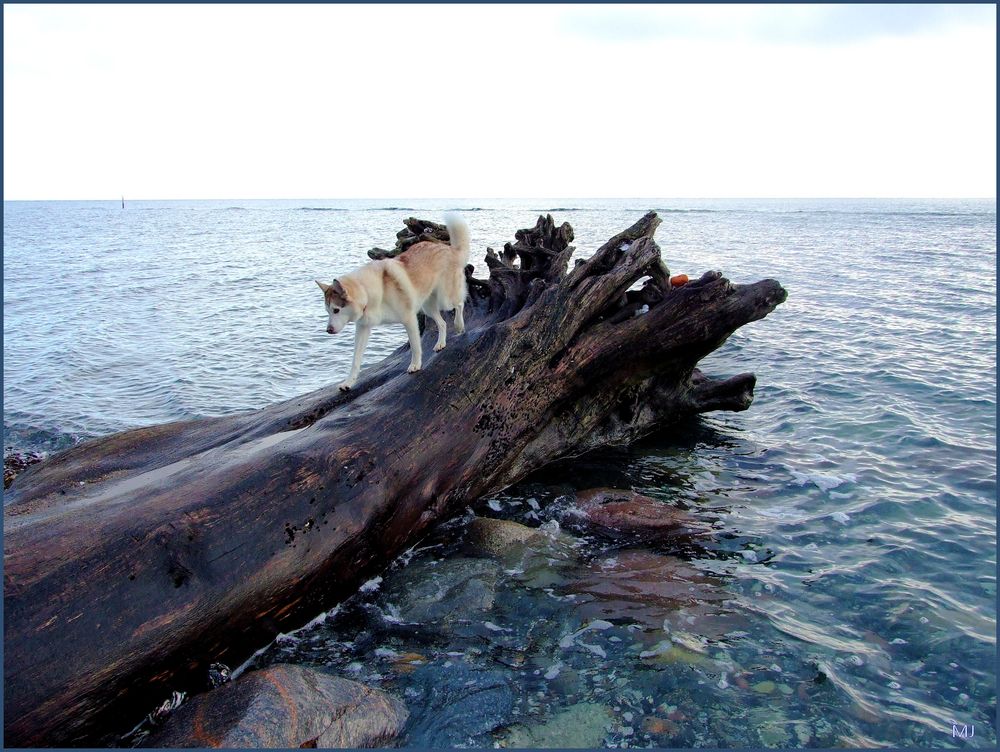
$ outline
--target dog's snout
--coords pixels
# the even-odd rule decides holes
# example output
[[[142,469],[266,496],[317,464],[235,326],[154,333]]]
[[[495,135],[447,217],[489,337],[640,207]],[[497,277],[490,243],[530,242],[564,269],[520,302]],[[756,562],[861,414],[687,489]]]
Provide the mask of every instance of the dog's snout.
[[[337,332],[336,331],[332,326],[328,326],[326,330],[328,334],[334,334]]]

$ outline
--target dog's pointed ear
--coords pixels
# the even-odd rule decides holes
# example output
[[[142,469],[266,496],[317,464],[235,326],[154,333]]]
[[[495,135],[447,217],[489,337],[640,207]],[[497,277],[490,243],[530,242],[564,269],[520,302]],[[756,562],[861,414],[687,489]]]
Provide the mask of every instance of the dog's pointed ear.
[[[315,280],[317,284],[324,293],[325,294],[331,287],[331,285],[328,285],[323,283],[318,280]]]
[[[334,279],[330,287],[333,289],[334,294],[346,301],[350,299],[345,289],[342,285],[338,279]]]

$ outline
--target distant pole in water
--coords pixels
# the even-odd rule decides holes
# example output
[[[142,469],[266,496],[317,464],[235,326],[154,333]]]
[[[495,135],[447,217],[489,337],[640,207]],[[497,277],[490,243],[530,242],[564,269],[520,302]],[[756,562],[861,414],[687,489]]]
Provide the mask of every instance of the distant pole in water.
[[[122,195],[121,204],[122,204],[121,208],[124,209],[125,207],[124,197]]]

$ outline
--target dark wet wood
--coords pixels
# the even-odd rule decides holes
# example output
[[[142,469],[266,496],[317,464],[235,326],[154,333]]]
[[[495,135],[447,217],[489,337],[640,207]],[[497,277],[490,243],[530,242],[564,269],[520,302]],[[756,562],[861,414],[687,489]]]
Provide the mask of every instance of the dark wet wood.
[[[425,369],[408,376],[405,346],[365,373],[351,392],[341,394],[335,385],[255,412],[138,429],[88,442],[25,470],[13,483],[5,513],[5,741],[9,747],[93,743],[110,729],[125,730],[173,691],[204,689],[210,663],[237,665],[279,632],[294,629],[345,595],[417,540],[434,521],[556,459],[635,439],[696,412],[749,407],[754,376],[709,380],[694,365],[739,327],[766,315],[786,298],[776,280],[736,286],[714,272],[671,291],[653,234],[660,220],[652,212],[569,271],[572,229],[544,217],[491,260],[488,280],[471,279],[466,335],[452,336],[443,352],[432,354],[433,326],[425,336]],[[646,276],[648,313],[635,316],[632,286]]]
[[[397,239],[393,249],[387,250],[376,247],[368,251],[368,256],[372,259],[376,260],[395,257],[402,253],[418,242],[427,241],[449,242],[450,238],[446,225],[410,217],[404,221],[405,228],[397,233]]]

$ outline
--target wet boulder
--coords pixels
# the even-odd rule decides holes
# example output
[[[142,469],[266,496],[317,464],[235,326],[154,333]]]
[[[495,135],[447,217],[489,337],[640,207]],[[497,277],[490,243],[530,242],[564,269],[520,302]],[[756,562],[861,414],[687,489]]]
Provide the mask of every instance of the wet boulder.
[[[143,746],[174,748],[206,747],[219,748],[349,748],[383,746],[399,735],[408,717],[406,706],[396,698],[356,682],[300,666],[280,664],[247,675],[194,698],[173,712],[161,730],[147,739]]]
[[[569,527],[616,541],[649,542],[704,533],[709,530],[709,526],[696,520],[683,510],[629,490],[608,488],[594,488],[578,492],[574,503],[567,507],[562,515],[563,522]]]
[[[516,522],[490,518],[476,517],[467,527],[464,540],[466,552],[476,556],[503,557],[522,546],[541,538],[539,531]]]

